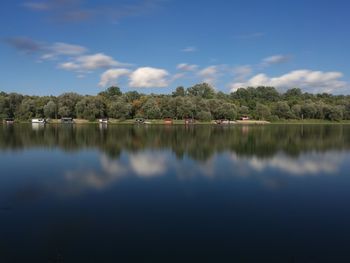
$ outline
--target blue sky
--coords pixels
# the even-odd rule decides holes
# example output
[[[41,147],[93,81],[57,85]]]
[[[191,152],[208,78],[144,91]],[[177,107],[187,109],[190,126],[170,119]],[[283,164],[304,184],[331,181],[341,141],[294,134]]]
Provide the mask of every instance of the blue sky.
[[[86,94],[95,94],[111,85],[119,85],[123,91],[135,90],[145,93],[169,93],[180,85],[187,87],[199,82],[208,82],[218,90],[229,92],[245,86],[272,85],[282,91],[296,86],[308,92],[328,92],[336,94],[350,94],[350,65],[349,58],[350,35],[348,30],[350,23],[350,2],[345,0],[307,0],[279,1],[237,0],[233,1],[221,0],[188,1],[184,0],[93,0],[89,1],[77,0],[5,0],[1,2],[0,17],[0,90],[7,92],[17,92],[40,95],[56,95],[70,91]]]

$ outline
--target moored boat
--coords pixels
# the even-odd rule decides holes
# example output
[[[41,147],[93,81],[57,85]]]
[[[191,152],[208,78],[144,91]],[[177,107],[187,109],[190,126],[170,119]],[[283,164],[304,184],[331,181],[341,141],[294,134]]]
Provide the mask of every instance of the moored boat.
[[[231,121],[226,119],[222,119],[220,120],[216,120],[215,123],[219,125],[228,125],[237,123],[235,121]]]
[[[4,124],[13,124],[14,123],[14,119],[12,118],[5,118],[3,121]]]
[[[108,124],[108,119],[104,118],[100,119],[99,118],[99,123],[102,124]]]
[[[73,124],[74,122],[73,118],[69,117],[62,117],[61,119],[61,123],[64,124]]]
[[[34,123],[38,123],[45,124],[46,123],[46,119],[40,118],[36,119],[32,119],[31,122]]]
[[[144,124],[145,123],[145,119],[143,118],[136,118],[134,122],[136,124]]]

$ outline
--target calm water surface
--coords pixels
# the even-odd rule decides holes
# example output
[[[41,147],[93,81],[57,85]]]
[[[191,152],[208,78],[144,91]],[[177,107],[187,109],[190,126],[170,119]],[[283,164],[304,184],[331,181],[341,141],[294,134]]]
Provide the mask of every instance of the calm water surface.
[[[158,126],[115,126],[101,127],[97,125],[73,126],[44,126],[17,125],[0,127],[0,262],[259,262],[350,262],[350,125],[308,125],[244,126],[226,127],[204,126],[191,127],[177,126],[168,127]]]

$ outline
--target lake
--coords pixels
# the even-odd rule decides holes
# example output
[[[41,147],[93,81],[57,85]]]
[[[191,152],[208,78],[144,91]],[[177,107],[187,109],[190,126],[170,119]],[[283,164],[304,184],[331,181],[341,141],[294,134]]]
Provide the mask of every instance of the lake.
[[[350,262],[350,125],[319,125],[213,126],[206,125],[188,126],[68,125],[36,125],[0,126],[0,262],[233,262]]]

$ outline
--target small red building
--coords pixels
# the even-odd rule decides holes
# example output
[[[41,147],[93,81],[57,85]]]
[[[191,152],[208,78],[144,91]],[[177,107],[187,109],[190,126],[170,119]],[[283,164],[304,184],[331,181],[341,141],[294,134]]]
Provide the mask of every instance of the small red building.
[[[164,120],[164,124],[170,125],[173,124],[173,119],[171,118],[165,118]]]

